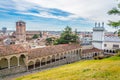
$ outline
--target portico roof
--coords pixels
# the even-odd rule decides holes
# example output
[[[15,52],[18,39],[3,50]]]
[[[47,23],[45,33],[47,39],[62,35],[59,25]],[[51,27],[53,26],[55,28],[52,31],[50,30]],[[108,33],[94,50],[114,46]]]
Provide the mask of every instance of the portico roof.
[[[0,46],[0,57],[3,56],[5,56],[15,54],[19,54],[27,51],[26,50],[22,45],[16,44],[18,45],[4,45]]]
[[[91,49],[84,49],[82,52],[83,54],[88,53],[101,52],[103,51],[99,49],[98,49],[94,47]]]
[[[73,44],[75,45],[71,44],[63,44],[61,45],[49,46],[47,47],[34,49],[30,50],[28,54],[28,59],[33,59],[34,58],[46,56],[60,53],[67,51],[77,49],[82,47],[79,45]]]

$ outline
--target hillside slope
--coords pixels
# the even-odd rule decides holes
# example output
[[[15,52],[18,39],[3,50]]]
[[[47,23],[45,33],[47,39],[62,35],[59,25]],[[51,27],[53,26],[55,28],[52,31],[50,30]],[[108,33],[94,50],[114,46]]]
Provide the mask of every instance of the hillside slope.
[[[117,57],[115,56],[113,57],[101,60],[92,60],[80,61],[75,63],[62,66],[48,70],[43,71],[38,73],[33,74],[24,76],[21,77],[16,79],[17,80],[120,80],[120,57]]]

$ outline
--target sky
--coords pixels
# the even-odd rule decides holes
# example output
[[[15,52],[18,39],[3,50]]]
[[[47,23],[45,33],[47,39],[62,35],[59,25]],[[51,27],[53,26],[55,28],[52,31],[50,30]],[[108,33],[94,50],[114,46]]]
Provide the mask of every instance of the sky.
[[[115,21],[119,19],[120,19],[120,17],[119,17],[115,15],[108,15],[107,12],[114,7],[116,7],[119,2],[120,1],[112,0],[0,0],[0,29],[2,29],[2,27],[7,27],[8,30],[15,30],[15,22],[21,20],[25,22],[26,22],[26,26],[27,30],[35,30],[54,31],[59,31],[63,30],[66,26],[70,26],[73,30],[77,29],[79,31],[92,31],[93,26],[94,28],[94,23],[96,22],[100,22],[100,23],[104,22],[105,24],[105,28],[109,31],[115,31],[115,29],[110,27],[107,24],[109,19]]]

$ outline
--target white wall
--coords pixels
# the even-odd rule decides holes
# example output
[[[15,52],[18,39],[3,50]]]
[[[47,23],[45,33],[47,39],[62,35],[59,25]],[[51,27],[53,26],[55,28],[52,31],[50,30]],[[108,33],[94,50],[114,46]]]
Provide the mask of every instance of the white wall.
[[[104,45],[104,49],[109,50],[114,50],[113,45],[119,45],[119,49],[120,47],[120,42],[105,42],[103,43],[108,45],[105,47]]]
[[[92,44],[95,48],[102,49],[103,49],[102,44],[103,46],[103,43],[95,42],[92,43]]]
[[[104,41],[104,31],[93,31],[93,39],[91,40],[96,41]]]

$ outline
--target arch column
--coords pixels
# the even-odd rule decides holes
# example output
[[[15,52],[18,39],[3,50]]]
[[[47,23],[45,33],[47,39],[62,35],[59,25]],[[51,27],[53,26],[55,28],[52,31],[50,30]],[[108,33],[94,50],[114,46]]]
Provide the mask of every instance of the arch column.
[[[28,68],[29,65],[27,63],[26,67],[27,65],[27,71],[29,71]]]
[[[60,64],[60,60],[61,62],[60,57],[60,53],[58,57],[59,61],[58,59],[58,64]]]
[[[41,67],[41,59],[40,62],[40,66],[38,67]]]
[[[81,49],[78,49],[79,59],[80,61],[81,57],[81,53],[82,55]]]
[[[37,62],[33,61],[33,69],[35,69],[35,63]]]
[[[18,62],[18,66],[20,66],[20,61],[18,56],[17,58]]]
[[[10,69],[10,59],[8,59],[8,69]]]

